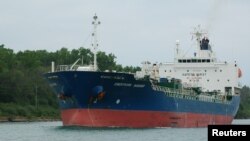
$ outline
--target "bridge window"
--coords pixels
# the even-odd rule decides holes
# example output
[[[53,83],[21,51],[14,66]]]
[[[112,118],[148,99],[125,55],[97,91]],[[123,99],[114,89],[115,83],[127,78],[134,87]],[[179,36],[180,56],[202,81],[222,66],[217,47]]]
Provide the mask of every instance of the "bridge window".
[[[197,62],[197,59],[192,59],[191,61],[195,63]]]
[[[181,60],[183,59],[178,59],[178,62],[181,63],[192,63],[190,62],[194,63],[198,63],[196,62],[200,63],[204,63],[208,62],[209,63],[213,61],[209,59],[185,59]]]

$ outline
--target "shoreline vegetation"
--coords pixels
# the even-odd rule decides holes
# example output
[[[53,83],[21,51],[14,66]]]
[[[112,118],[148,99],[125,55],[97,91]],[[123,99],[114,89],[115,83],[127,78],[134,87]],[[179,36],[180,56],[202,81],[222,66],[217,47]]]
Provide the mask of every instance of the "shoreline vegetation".
[[[50,71],[51,67],[51,62],[53,61],[57,64],[73,64],[78,58],[82,58],[82,64],[90,65],[93,58],[93,54],[90,49],[88,49],[81,47],[78,49],[69,50],[66,48],[62,48],[54,52],[49,52],[45,50],[28,50],[15,52],[11,49],[5,47],[5,45],[0,45],[0,122],[17,121],[49,121],[60,120],[60,112],[56,95],[53,92],[46,81],[43,77],[43,74]],[[97,56],[98,67],[101,71],[110,70],[114,70],[118,72],[135,72],[141,69],[139,67],[127,66],[123,67],[122,65],[116,63],[116,56],[113,54],[108,54],[98,51]],[[236,118],[239,119],[243,119],[250,118],[250,89],[248,86],[244,86],[241,91],[241,103]]]
[[[90,49],[88,49],[81,47],[78,49],[69,50],[64,47],[59,50],[53,52],[49,52],[45,50],[28,50],[15,52],[11,49],[6,47],[0,44],[0,121],[25,121],[48,120],[53,119],[60,120],[60,112],[56,95],[53,92],[44,78],[43,74],[51,70],[51,62],[54,61],[58,65],[69,65],[74,63],[77,59],[82,58],[80,63],[87,65],[91,64],[94,56]],[[111,70],[115,70],[119,72],[135,72],[140,69],[139,67],[127,66],[123,67],[122,65],[116,63],[116,57],[113,53],[108,54],[104,52],[98,51],[97,56],[98,67],[100,71]]]
[[[57,121],[61,121],[61,119],[59,118],[54,118],[56,119],[49,117],[38,117],[40,118],[36,117],[29,118],[27,117],[0,117],[0,123],[3,122],[44,122]]]

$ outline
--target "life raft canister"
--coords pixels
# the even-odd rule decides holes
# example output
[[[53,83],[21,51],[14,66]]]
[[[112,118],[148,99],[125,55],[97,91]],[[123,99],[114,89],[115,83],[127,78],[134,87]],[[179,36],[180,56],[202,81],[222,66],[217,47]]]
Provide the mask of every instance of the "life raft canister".
[[[242,76],[242,72],[240,68],[238,68],[238,78],[241,78]]]

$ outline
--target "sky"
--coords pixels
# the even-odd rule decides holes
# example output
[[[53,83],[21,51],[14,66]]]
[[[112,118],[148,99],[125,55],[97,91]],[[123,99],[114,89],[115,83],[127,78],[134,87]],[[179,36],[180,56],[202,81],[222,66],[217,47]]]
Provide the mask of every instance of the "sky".
[[[5,44],[6,47],[14,50],[14,52],[28,50],[41,50],[56,51],[63,47],[70,49],[77,49],[80,47],[90,48],[92,27],[91,22],[95,12],[102,24],[98,27],[99,50],[116,55],[118,64],[127,65],[140,66],[142,61],[147,60],[153,62],[173,62],[175,44],[176,40],[180,40],[180,48],[187,54],[191,54],[195,51],[194,40],[191,40],[191,33],[198,24],[207,32],[213,49],[216,53],[218,60],[232,62],[237,61],[243,73],[241,80],[241,84],[250,86],[250,66],[250,42],[250,0],[194,0],[190,1],[180,0],[0,0],[0,44]]]

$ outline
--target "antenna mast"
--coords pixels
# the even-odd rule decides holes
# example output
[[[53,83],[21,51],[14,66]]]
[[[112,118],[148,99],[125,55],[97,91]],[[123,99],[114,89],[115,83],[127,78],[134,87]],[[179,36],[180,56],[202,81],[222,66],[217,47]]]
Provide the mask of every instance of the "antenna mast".
[[[192,40],[194,35],[195,38],[197,43],[197,47],[198,55],[200,55],[200,47],[201,43],[200,42],[202,37],[206,36],[207,34],[207,32],[205,32],[202,30],[200,25],[198,25],[198,26],[193,29],[195,30],[191,33],[192,35]]]
[[[98,67],[97,66],[97,51],[98,47],[97,32],[97,26],[100,25],[100,21],[98,19],[97,15],[95,14],[96,15],[92,18],[94,19],[92,23],[93,25],[93,29],[92,38],[93,36],[92,44],[94,55],[94,71],[97,71]]]

